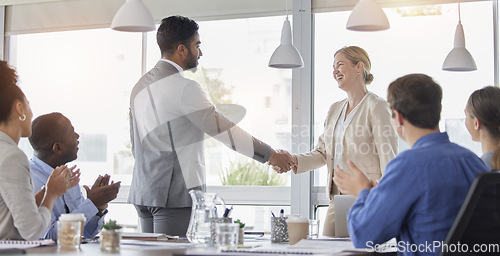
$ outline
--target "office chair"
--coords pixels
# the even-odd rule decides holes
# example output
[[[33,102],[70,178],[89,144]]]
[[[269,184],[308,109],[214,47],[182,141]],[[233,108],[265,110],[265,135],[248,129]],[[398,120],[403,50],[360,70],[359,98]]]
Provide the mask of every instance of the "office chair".
[[[440,256],[457,255],[500,255],[500,251],[495,251],[500,249],[500,171],[486,172],[478,174],[473,181],[462,206],[458,213],[456,218],[449,231],[443,245]],[[478,249],[487,249],[483,245],[492,246],[485,252],[471,252],[476,244],[483,247],[478,247]],[[460,253],[450,250],[460,248],[464,250],[466,244],[468,251],[467,253]],[[445,250],[444,246],[448,246],[448,250]]]

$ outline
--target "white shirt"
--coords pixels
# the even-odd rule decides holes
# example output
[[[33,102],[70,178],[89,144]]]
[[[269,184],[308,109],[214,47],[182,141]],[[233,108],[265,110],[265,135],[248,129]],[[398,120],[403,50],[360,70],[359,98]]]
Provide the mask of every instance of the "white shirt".
[[[176,63],[170,60],[166,59],[162,59],[164,58],[160,59],[160,60],[168,63],[172,65],[178,70],[180,75],[183,77],[185,77],[184,74],[184,70]]]
[[[360,106],[366,97],[369,93],[368,91],[365,95],[352,111],[346,117],[346,113],[348,104],[348,100],[344,105],[340,116],[335,127],[334,134],[335,151],[334,164],[334,169],[338,165],[342,169],[344,168],[342,162],[342,157],[344,137],[346,129],[350,123],[359,106]]]

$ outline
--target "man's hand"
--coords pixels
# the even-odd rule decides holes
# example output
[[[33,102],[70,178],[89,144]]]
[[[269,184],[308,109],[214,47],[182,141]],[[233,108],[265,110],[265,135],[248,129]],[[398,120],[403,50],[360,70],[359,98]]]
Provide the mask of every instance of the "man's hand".
[[[80,169],[73,170],[76,168],[76,165],[68,169],[72,172],[71,173],[69,183],[69,188],[72,188],[78,185],[80,180]]]
[[[281,151],[275,151],[273,150],[270,157],[268,161],[268,164],[273,166],[273,169],[278,173],[282,173],[287,172],[290,170],[291,166],[295,165],[295,164],[291,156],[288,152],[280,150]]]
[[[357,166],[350,160],[346,162],[353,173],[351,174],[343,170],[337,165],[334,171],[334,175],[333,179],[342,194],[352,195],[357,197],[360,191],[364,189],[371,189],[373,184]]]
[[[106,174],[105,176],[99,176],[96,180],[94,184],[91,189],[85,185],[84,187],[87,192],[87,198],[91,200],[99,211],[101,211],[107,208],[107,204],[112,200],[116,198],[120,187],[121,182],[115,182],[117,183],[112,182],[109,185],[110,176]]]
[[[284,154],[287,158],[288,157],[292,163],[291,166],[285,171],[284,171],[278,166],[277,165],[273,166],[273,168],[277,173],[281,173],[289,171],[290,167],[292,169],[295,174],[297,173],[298,163],[297,158],[295,155],[291,155],[288,151],[279,149],[281,150],[276,151],[280,154]]]

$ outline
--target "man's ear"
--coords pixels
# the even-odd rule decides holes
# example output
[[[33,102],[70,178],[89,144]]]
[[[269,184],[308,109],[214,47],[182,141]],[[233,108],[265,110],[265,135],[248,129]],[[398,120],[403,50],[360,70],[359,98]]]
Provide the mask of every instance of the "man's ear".
[[[404,121],[403,115],[398,111],[397,110],[393,110],[394,116],[395,121],[398,126],[402,126]]]
[[[185,45],[181,44],[179,44],[176,49],[176,53],[177,52],[179,56],[185,56],[187,51],[187,49]]]
[[[62,150],[61,151],[61,147],[59,143],[54,143],[52,146],[52,150],[54,154],[58,155],[61,154]]]

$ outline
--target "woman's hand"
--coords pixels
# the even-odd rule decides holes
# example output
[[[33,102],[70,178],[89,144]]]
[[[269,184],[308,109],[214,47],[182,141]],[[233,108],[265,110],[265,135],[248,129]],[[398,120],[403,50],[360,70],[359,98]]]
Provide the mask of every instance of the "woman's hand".
[[[72,185],[71,179],[72,175],[72,171],[75,167],[71,169],[64,165],[56,167],[52,172],[47,181],[46,186],[46,196],[55,196],[56,198],[62,196]],[[79,173],[76,178],[79,180]],[[79,170],[75,171],[79,172]]]

